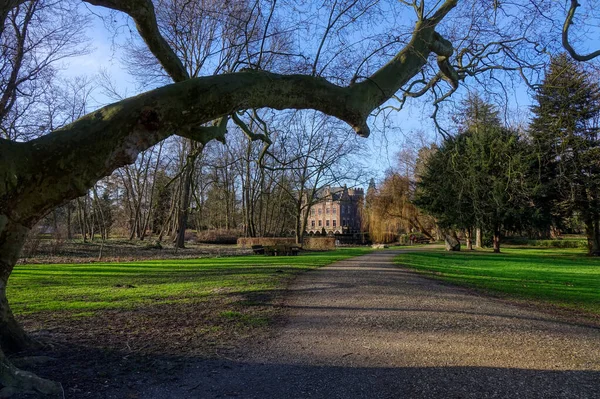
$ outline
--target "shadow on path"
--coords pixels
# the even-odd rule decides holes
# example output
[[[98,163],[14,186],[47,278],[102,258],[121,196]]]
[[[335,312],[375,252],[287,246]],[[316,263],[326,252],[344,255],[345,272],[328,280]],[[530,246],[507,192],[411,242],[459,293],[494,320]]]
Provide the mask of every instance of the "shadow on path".
[[[183,380],[177,390],[165,392],[164,387],[148,387],[140,397],[153,397],[192,398],[242,398],[251,399],[280,398],[284,399],[299,398],[347,399],[376,398],[477,398],[600,398],[600,371],[560,371],[467,367],[397,368],[382,368],[313,366],[282,364],[259,364],[215,361],[201,363],[183,373],[189,377]]]
[[[55,365],[53,372],[71,376],[66,398],[122,399],[176,399],[199,398],[289,399],[312,398],[334,399],[437,398],[443,399],[528,398],[559,398],[600,399],[600,330],[564,322],[546,314],[518,307],[424,278],[396,267],[391,261],[398,252],[383,251],[333,264],[301,275],[290,288],[285,304],[286,323],[276,325],[273,337],[255,345],[234,359],[169,358],[162,356],[136,358],[118,351],[94,354],[81,347],[79,362],[72,359],[73,351],[69,350],[62,367]],[[76,367],[86,362],[95,373],[83,379]],[[119,366],[97,373],[107,363]],[[90,380],[96,390],[89,391]],[[101,356],[111,358],[103,362]]]

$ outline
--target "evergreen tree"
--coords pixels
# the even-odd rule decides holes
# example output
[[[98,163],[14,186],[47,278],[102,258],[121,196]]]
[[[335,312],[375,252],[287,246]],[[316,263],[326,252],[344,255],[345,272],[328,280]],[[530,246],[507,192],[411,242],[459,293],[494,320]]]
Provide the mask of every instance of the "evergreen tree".
[[[478,93],[469,93],[466,99],[461,102],[461,110],[454,116],[453,120],[457,124],[459,133],[469,130],[473,132],[477,132],[482,129],[488,126],[501,126],[501,122],[498,116],[499,112],[493,105],[485,101]]]
[[[591,81],[590,75],[566,56],[562,54],[552,59],[544,81],[535,97],[537,104],[532,108],[534,115],[529,131],[533,146],[534,163],[537,173],[537,188],[534,194],[535,201],[542,214],[559,229],[564,219],[577,213],[585,223],[589,254],[600,253],[600,203],[598,191],[600,187],[600,142],[598,136],[598,119],[600,115],[600,95],[598,85]]]
[[[460,134],[455,137],[451,137],[443,141],[439,149],[431,154],[422,168],[421,172],[417,177],[418,182],[414,201],[417,206],[436,218],[438,226],[443,229],[453,228],[466,229],[475,224],[472,208],[472,199],[465,180],[461,174],[465,157],[465,134]]]
[[[473,211],[476,225],[492,233],[494,252],[500,252],[500,239],[502,232],[507,230],[512,231],[519,230],[531,221],[532,209],[528,196],[529,190],[526,176],[528,169],[526,161],[527,147],[515,131],[499,126],[487,126],[476,133],[466,132],[466,155],[464,177],[467,186],[471,194]]]
[[[526,152],[526,146],[516,132],[502,127],[493,106],[483,103],[477,98],[475,103],[479,111],[477,119],[465,119],[464,128],[453,138],[445,140],[438,151],[428,161],[426,170],[418,186],[417,205],[435,216],[442,227],[452,227],[471,231],[472,227],[481,227],[493,233],[494,251],[500,252],[500,238],[502,230],[517,230],[527,222],[531,214],[531,205],[528,200]],[[465,115],[473,109],[467,107]]]

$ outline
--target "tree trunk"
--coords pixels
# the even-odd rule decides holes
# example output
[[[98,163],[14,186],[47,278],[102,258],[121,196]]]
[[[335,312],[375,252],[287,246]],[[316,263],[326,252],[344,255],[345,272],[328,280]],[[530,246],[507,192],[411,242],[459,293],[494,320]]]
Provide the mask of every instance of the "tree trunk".
[[[496,253],[500,253],[500,230],[499,232],[496,228],[494,231],[493,238],[493,252]]]
[[[187,227],[188,211],[190,200],[191,189],[193,170],[193,161],[189,159],[184,176],[179,213],[177,234],[175,244],[175,248],[185,248],[185,232]]]
[[[588,250],[588,255],[600,256],[600,225],[599,227],[600,221],[598,220],[590,220],[586,222],[586,231]]]
[[[179,83],[165,86],[99,109],[58,130],[25,143],[0,140],[0,205],[6,214],[0,215],[0,278],[3,292],[28,230],[32,225],[54,208],[82,195],[96,182],[116,169],[134,162],[139,153],[177,132],[181,135],[205,143],[216,138],[223,138],[224,130],[217,126],[206,127],[201,125],[239,110],[266,107],[278,109],[315,109],[345,121],[361,136],[369,136],[367,120],[372,111],[384,103],[422,70],[429,61],[429,53],[451,54],[452,48],[435,30],[439,22],[457,5],[457,1],[447,1],[432,16],[417,22],[410,42],[387,63],[365,80],[346,87],[337,86],[320,77],[300,75],[283,75],[257,70],[226,74],[186,80],[187,74],[176,71],[181,65],[170,52],[158,43],[163,43],[145,29],[139,29],[142,35],[162,64]],[[138,13],[138,7],[119,7],[116,2],[102,2],[112,4],[114,9],[128,11],[140,26],[146,26],[147,9]],[[0,325],[0,336],[19,340],[18,323]],[[0,316],[4,323],[13,316],[4,300]],[[2,17],[6,16],[5,7],[0,6]]]
[[[296,244],[301,245],[302,245],[304,233],[303,225],[302,220],[304,216],[302,210],[302,205],[300,201],[298,201],[297,203],[296,201],[295,228],[295,232]]]
[[[472,230],[471,228],[467,228],[465,231],[465,237],[467,250],[473,250],[472,239]]]
[[[300,226],[300,222],[297,218],[296,222],[295,241],[297,245],[301,245],[303,240],[303,233],[301,230]]]
[[[55,397],[62,394],[64,398],[64,394],[61,384],[38,377],[31,373],[17,369],[6,357],[0,347],[0,386],[5,387],[0,390],[0,397],[10,397],[13,393],[20,392],[37,392],[46,395],[52,395]]]
[[[73,239],[72,228],[72,205],[70,201],[66,206],[67,212],[67,237],[68,241]]]
[[[476,234],[475,247],[478,248],[483,248],[482,239],[482,233],[481,228],[476,228]]]
[[[35,342],[29,338],[23,329],[18,323],[14,317],[7,300],[6,293],[6,288],[9,277],[17,261],[29,229],[24,226],[12,222],[6,217],[0,214],[0,348],[9,352],[17,352],[35,346]]]
[[[460,251],[460,242],[455,236],[455,234],[446,233],[445,236],[445,245],[446,251]]]
[[[81,198],[77,198],[78,212],[79,225],[82,238],[82,240],[85,244],[87,241],[87,237],[86,220],[84,208],[84,205],[81,204]]]

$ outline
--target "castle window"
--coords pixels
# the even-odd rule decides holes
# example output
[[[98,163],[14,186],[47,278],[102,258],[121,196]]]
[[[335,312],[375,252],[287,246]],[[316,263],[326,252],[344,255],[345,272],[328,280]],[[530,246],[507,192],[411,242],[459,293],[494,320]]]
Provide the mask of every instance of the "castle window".
[[[315,226],[315,220],[312,220],[311,223],[311,227],[314,228]]]
[[[329,214],[330,212],[330,208],[326,208],[326,214]]]
[[[337,210],[336,207],[333,207],[332,209],[332,213],[335,214],[337,214]]]
[[[326,220],[326,227],[329,227],[330,225],[330,221],[328,220]]]
[[[321,227],[322,227],[322,220],[319,220],[318,222],[318,226]]]
[[[322,214],[322,210],[320,207],[318,210],[318,214],[321,215]]]
[[[337,224],[336,222],[338,221],[334,220],[333,221],[333,227],[335,228]]]

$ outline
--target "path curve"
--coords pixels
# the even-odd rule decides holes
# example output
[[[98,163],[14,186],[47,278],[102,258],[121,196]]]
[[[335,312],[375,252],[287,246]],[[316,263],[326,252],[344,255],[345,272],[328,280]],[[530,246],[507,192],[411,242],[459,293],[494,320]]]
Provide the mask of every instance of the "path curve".
[[[515,306],[425,278],[393,265],[392,260],[399,251],[380,251],[368,255],[338,262],[300,276],[291,287],[286,303],[286,322],[272,339],[258,346],[241,360],[214,364],[211,372],[188,370],[180,392],[171,397],[220,398],[344,398],[600,398],[600,329],[566,323],[547,314]]]

